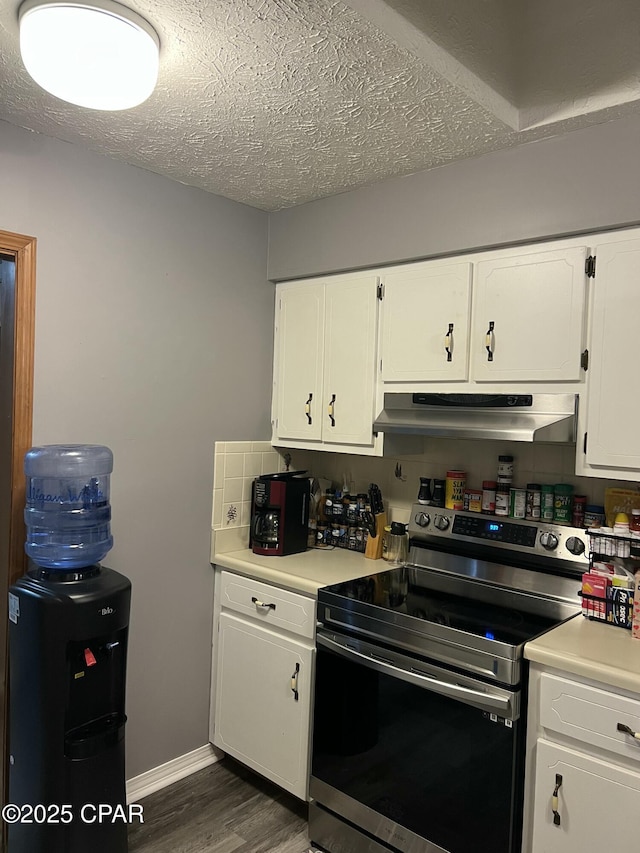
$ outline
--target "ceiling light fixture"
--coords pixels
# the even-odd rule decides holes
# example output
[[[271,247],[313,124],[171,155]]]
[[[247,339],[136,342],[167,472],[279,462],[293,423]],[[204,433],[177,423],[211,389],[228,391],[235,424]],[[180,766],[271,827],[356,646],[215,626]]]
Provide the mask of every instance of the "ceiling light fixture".
[[[151,25],[136,13],[111,0],[64,0],[60,1],[26,0],[19,9],[20,47],[23,62],[30,75],[43,89],[61,99],[80,106],[100,110],[121,110],[133,107],[147,99],[156,86],[159,61],[159,39]]]

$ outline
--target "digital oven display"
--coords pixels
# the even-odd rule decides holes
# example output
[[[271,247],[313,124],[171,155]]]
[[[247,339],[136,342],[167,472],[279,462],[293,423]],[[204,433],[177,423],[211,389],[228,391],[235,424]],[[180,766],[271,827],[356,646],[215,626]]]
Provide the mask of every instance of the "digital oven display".
[[[491,542],[498,542],[527,547],[535,547],[537,535],[537,526],[506,522],[456,515],[452,529],[452,533],[480,539]]]

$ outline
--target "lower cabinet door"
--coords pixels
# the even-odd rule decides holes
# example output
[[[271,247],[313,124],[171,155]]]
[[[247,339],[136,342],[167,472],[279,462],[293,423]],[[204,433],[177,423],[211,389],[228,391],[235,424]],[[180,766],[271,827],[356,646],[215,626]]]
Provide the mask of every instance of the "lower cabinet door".
[[[300,798],[306,800],[308,784],[310,708],[313,656],[313,647],[224,612],[220,614],[217,650],[217,676],[214,727],[214,745]]]
[[[587,851],[636,850],[640,839],[640,774],[571,749],[538,738],[536,761],[534,819],[532,853],[583,853]],[[553,798],[559,779],[557,811],[559,816],[559,824],[554,823]]]

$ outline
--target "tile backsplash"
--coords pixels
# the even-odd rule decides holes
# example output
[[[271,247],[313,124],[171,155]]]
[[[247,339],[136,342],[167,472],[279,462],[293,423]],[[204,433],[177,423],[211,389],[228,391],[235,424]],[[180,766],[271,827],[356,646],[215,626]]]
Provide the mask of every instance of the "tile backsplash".
[[[417,456],[382,458],[317,451],[274,449],[268,441],[248,442],[216,442],[215,447],[212,528],[212,554],[248,548],[251,505],[251,487],[254,478],[261,474],[287,470],[287,459],[291,470],[306,470],[310,476],[330,480],[340,489],[346,481],[351,493],[366,492],[371,481],[380,485],[390,520],[409,522],[411,506],[416,500],[421,476],[444,478],[448,469],[461,469],[467,472],[468,487],[481,487],[483,479],[496,479],[498,455],[512,455],[514,459],[514,485],[524,487],[529,481],[544,484],[568,483],[574,487],[574,493],[587,495],[587,503],[603,504],[606,487],[634,488],[636,483],[575,476],[575,447],[570,445],[532,444],[517,442],[499,442],[436,438],[424,440],[423,453]]]
[[[292,471],[294,469],[292,453],[276,451],[268,441],[224,441],[214,443],[214,474],[212,512],[212,538],[211,555],[232,550],[239,550],[248,547],[251,510],[251,493],[253,480],[261,474],[287,471],[287,460]],[[296,461],[304,455],[295,450]]]
[[[530,444],[521,442],[499,442],[436,438],[424,440],[424,449],[422,455],[393,458],[366,457],[316,451],[308,452],[306,466],[314,476],[329,479],[340,487],[346,479],[352,492],[366,492],[370,482],[375,482],[380,486],[390,519],[407,523],[409,519],[411,506],[416,501],[420,476],[444,478],[448,469],[460,469],[467,472],[467,486],[480,488],[484,479],[496,479],[499,454],[514,456],[514,485],[523,487],[530,482],[545,484],[567,483],[573,485],[575,494],[586,494],[588,503],[603,504],[605,487],[634,488],[634,483],[575,476],[575,445]]]

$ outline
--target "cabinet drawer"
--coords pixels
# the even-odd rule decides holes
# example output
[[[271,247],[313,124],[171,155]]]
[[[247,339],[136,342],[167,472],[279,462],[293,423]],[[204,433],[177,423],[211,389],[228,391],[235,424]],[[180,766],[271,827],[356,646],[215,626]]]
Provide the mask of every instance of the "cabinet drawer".
[[[222,608],[243,614],[261,624],[268,624],[276,628],[280,628],[302,637],[313,638],[316,618],[316,603],[314,599],[255,580],[226,572],[222,572],[220,590]]]
[[[633,699],[543,672],[540,679],[540,724],[545,728],[571,737],[584,744],[588,744],[634,759],[640,764],[640,741],[617,729],[617,723],[625,724],[635,732],[640,731],[640,699]]]

